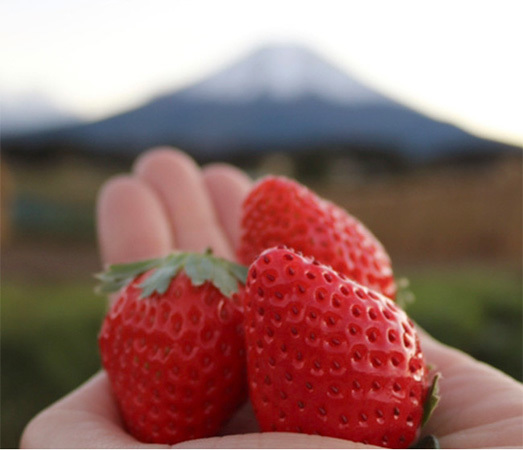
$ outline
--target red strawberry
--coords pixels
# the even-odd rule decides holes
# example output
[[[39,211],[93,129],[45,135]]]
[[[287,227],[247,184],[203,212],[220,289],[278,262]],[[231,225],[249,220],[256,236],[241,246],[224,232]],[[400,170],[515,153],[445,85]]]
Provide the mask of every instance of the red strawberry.
[[[203,255],[181,253],[155,260],[112,266],[108,272],[100,276],[104,293],[126,285],[104,320],[99,339],[102,361],[109,378],[126,427],[139,441],[172,444],[190,439],[214,435],[246,398],[245,353],[242,324],[243,314],[238,295],[233,293],[245,279],[247,269],[207,254]]]
[[[285,248],[266,249],[249,268],[244,298],[245,310],[245,333],[250,396],[262,431],[285,431],[324,435],[393,448],[409,446],[417,437],[424,412],[424,402],[427,397],[427,370],[414,326],[403,310],[388,298],[350,280],[328,267]]]
[[[265,249],[279,245],[285,245],[332,267],[337,271],[360,283],[394,299],[396,294],[396,287],[393,276],[389,257],[381,244],[364,225],[341,208],[326,200],[322,199],[305,187],[294,181],[281,177],[270,176],[263,179],[253,188],[243,204],[242,235],[238,251],[239,262],[248,265]]]

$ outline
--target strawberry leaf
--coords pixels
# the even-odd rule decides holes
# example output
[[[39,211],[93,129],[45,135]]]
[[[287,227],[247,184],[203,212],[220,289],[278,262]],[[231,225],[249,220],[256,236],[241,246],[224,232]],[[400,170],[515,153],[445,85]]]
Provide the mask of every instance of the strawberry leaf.
[[[209,258],[207,254],[202,255],[198,254],[191,254],[187,256],[185,264],[185,271],[188,276],[192,281],[193,285],[197,286],[201,285],[207,281],[212,279],[212,275],[214,270],[215,261]]]
[[[159,294],[164,294],[167,290],[173,277],[177,274],[183,265],[184,261],[186,257],[184,253],[170,255],[163,260],[161,264],[145,281],[140,284],[142,291],[140,298],[144,298],[149,296],[156,292]]]
[[[228,265],[228,268],[232,275],[239,280],[243,280],[242,282],[244,285],[247,278],[248,271],[248,267],[238,264],[230,262]]]
[[[107,294],[112,293],[118,291],[124,286],[127,284],[127,279],[123,280],[117,281],[104,281],[96,287],[95,292],[99,294]],[[132,281],[132,278],[128,279]]]
[[[101,274],[102,276],[106,275],[114,277],[123,277],[127,278],[131,276],[135,276],[155,266],[161,262],[165,258],[155,258],[151,259],[128,263],[110,265],[108,271]]]
[[[438,372],[434,377],[431,385],[427,394],[427,397],[425,401],[423,414],[422,421],[422,427],[427,423],[430,418],[440,399],[439,390],[439,381],[440,375]]]
[[[156,258],[136,262],[110,265],[106,271],[95,275],[95,278],[101,282],[96,291],[101,294],[105,294],[115,292],[119,290],[137,276],[159,265],[163,260],[163,258]]]
[[[101,282],[97,289],[98,293],[108,293],[117,291],[128,284],[139,275],[151,270],[151,274],[138,286],[142,289],[140,298],[145,298],[155,293],[164,294],[167,290],[173,278],[183,269],[195,287],[200,286],[206,282],[211,282],[224,295],[229,297],[238,290],[238,283],[245,284],[247,276],[247,268],[238,264],[214,256],[208,249],[204,254],[184,252],[171,254],[163,258],[152,259],[125,264],[110,265],[106,272],[94,276]]]
[[[227,266],[220,264],[215,266],[215,269],[212,275],[212,281],[214,285],[218,288],[223,295],[230,297],[237,289],[237,278],[229,271]]]

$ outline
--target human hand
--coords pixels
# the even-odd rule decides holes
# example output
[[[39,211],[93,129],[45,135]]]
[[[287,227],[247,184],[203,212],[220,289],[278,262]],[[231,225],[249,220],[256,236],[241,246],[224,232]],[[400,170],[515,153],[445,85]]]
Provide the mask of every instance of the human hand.
[[[167,149],[158,149],[146,153],[138,159],[132,174],[113,178],[101,190],[98,207],[98,225],[101,256],[104,263],[119,263],[165,255],[174,249],[200,251],[212,246],[215,254],[232,259],[239,236],[240,205],[252,183],[240,170],[219,163],[200,169],[185,154]],[[493,368],[477,361],[459,351],[440,344],[419,329],[425,358],[444,375],[440,382],[441,402],[423,432],[437,435],[442,447],[523,447],[523,388],[521,384]],[[20,445],[27,448],[99,448],[165,448],[169,446],[144,445],[125,432],[105,372],[101,371],[82,386],[38,415],[26,428]],[[181,443],[176,446],[186,448],[363,448],[368,446],[338,439],[290,433],[259,433],[253,413],[247,403],[222,430],[221,436]]]

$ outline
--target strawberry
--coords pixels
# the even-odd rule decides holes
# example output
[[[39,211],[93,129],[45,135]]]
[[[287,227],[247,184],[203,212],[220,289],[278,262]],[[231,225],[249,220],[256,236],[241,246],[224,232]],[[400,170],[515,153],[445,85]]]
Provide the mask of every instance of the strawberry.
[[[249,268],[244,297],[245,333],[250,397],[262,431],[285,431],[324,435],[393,448],[409,446],[418,435],[428,391],[428,374],[415,328],[405,312],[387,297],[352,281],[323,264],[282,247],[265,250]]]
[[[102,281],[102,292],[111,292],[123,288],[104,320],[99,337],[99,344],[103,365],[107,373],[125,425],[129,432],[142,442],[172,444],[190,439],[214,435],[246,398],[245,352],[242,323],[243,316],[239,293],[235,293],[245,280],[246,268],[206,254],[178,253],[162,258],[134,263],[111,266],[108,272],[98,276]]]
[[[281,177],[269,176],[259,181],[254,187],[244,201],[242,213],[242,234],[237,254],[239,261],[248,266],[265,249],[282,244],[332,267],[337,271],[360,283],[394,299],[396,294],[396,287],[391,267],[390,258],[381,244],[376,238],[362,223],[338,206],[319,197],[307,188],[294,181]]]

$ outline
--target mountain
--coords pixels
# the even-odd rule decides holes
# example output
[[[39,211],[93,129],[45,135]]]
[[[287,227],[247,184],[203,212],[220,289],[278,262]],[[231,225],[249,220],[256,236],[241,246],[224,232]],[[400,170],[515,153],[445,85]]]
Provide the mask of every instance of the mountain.
[[[20,93],[14,94],[3,91],[0,95],[1,104],[0,108],[1,114],[1,129],[3,136],[19,135],[54,128],[62,127],[80,123],[80,119],[72,113],[56,105],[53,101],[41,94],[37,93]]]
[[[262,47],[240,61],[193,85],[178,93],[177,96],[195,100],[244,103],[263,98],[282,103],[296,101],[305,97],[313,97],[337,104],[362,104],[387,102],[386,98],[365,86],[302,46],[283,45]]]
[[[259,49],[210,76],[176,92],[159,96],[141,107],[97,122],[69,127],[56,131],[32,136],[31,141],[24,144],[34,151],[43,145],[47,148],[54,146],[83,149],[91,153],[134,155],[152,146],[166,144],[174,145],[188,151],[196,158],[202,160],[228,159],[234,156],[278,150],[296,152],[314,149],[345,148],[372,149],[413,160],[423,161],[458,153],[489,152],[507,148],[501,144],[475,137],[450,124],[434,120],[402,105],[366,86],[353,76],[340,70],[309,50],[299,46],[270,46]]]

